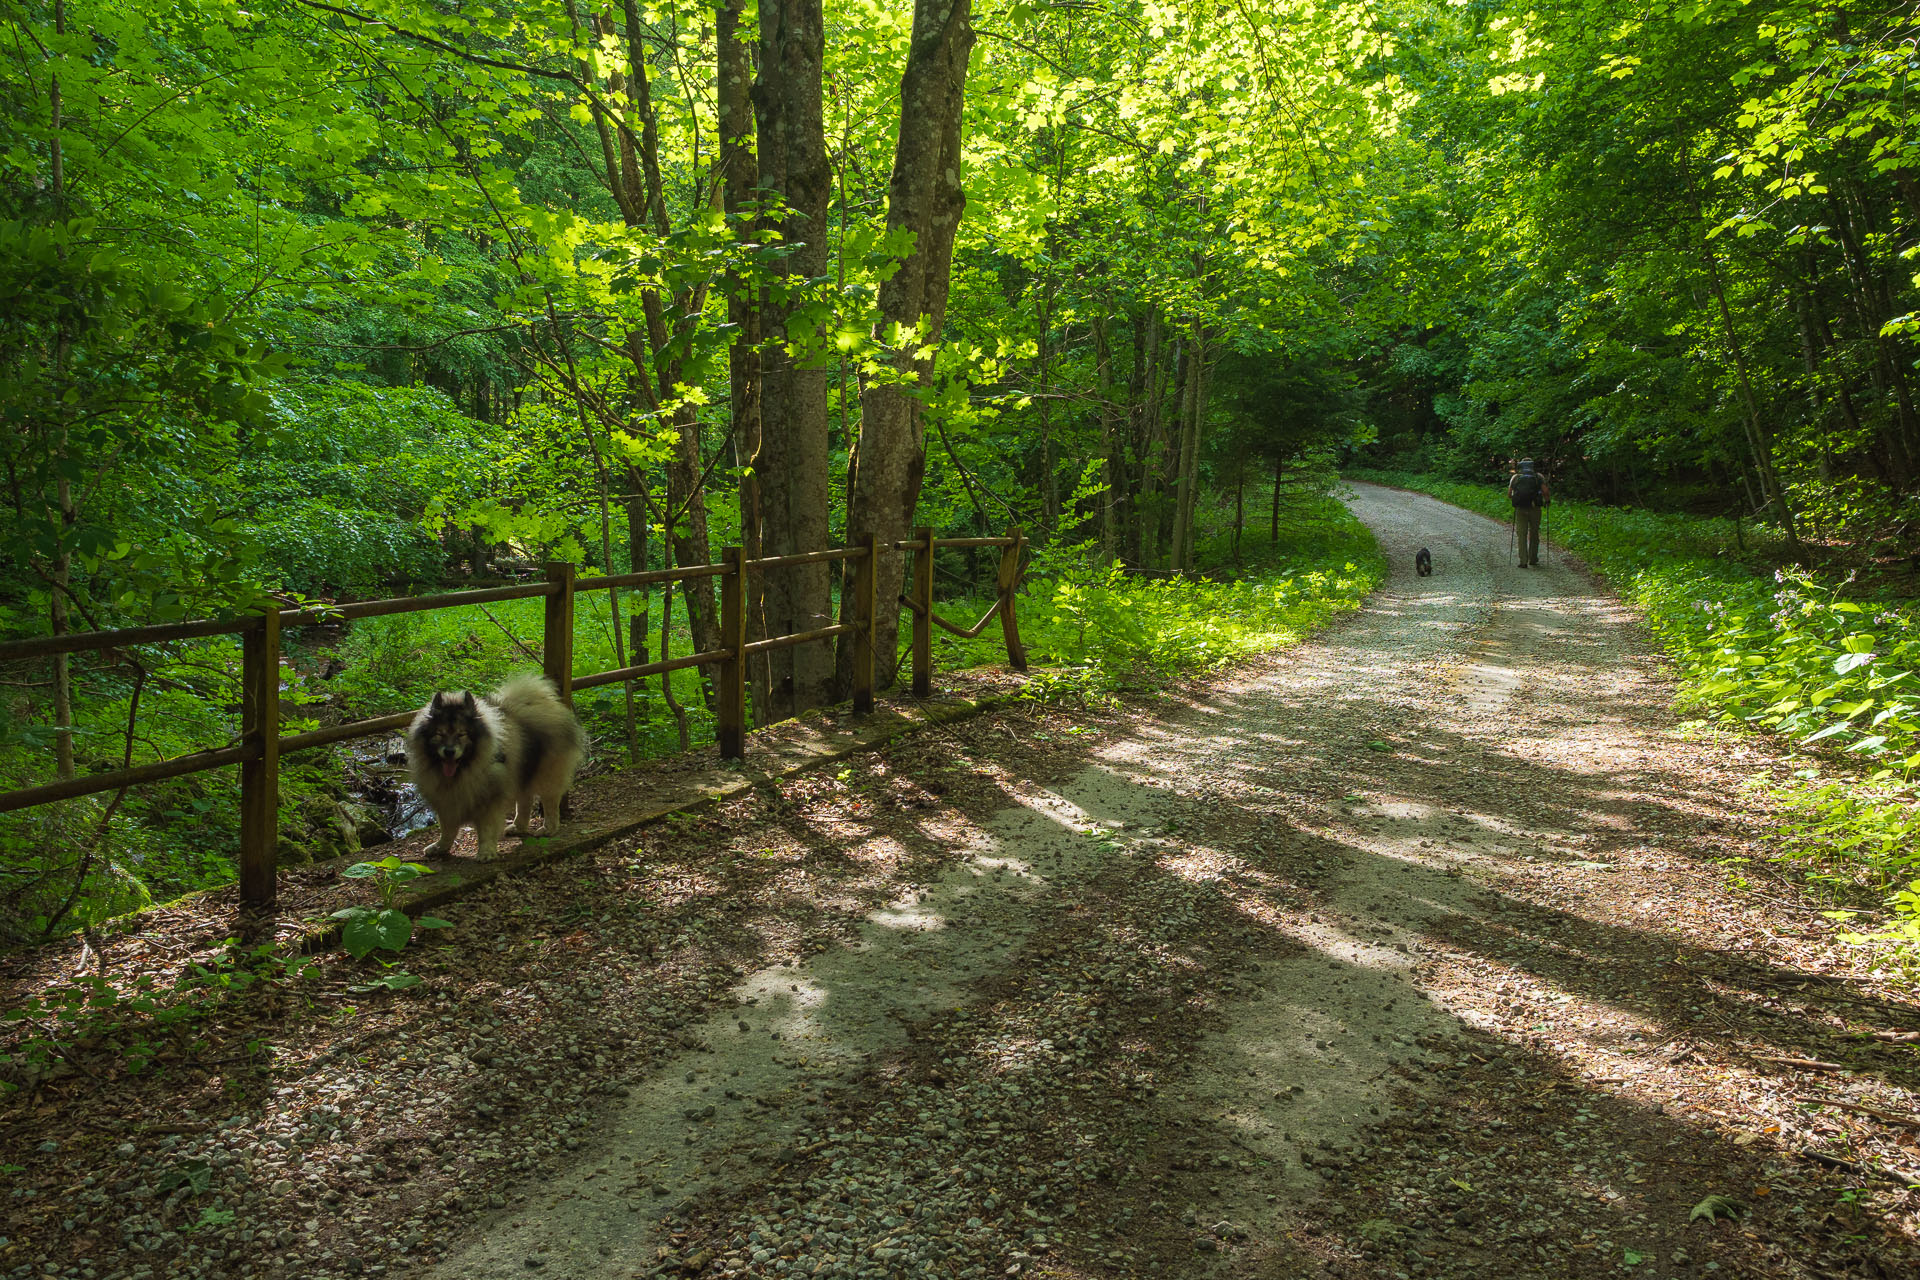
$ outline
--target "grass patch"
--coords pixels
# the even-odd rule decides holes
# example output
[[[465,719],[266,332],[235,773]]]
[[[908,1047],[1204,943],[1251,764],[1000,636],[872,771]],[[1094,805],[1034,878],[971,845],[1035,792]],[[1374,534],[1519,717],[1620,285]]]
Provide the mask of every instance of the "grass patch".
[[[1920,611],[1905,602],[1854,595],[1852,576],[1835,579],[1781,564],[1788,551],[1776,531],[1737,528],[1733,522],[1557,500],[1548,510],[1543,533],[1596,569],[1640,611],[1682,674],[1679,704],[1711,718],[1786,737],[1809,754],[1810,767],[1777,793],[1793,815],[1780,840],[1780,859],[1798,865],[1818,884],[1866,888],[1885,898],[1892,925],[1873,936],[1901,941],[1910,957],[1920,949],[1920,789]],[[1504,520],[1511,511],[1502,489],[1396,472],[1354,472],[1353,478],[1410,489]]]
[[[1243,544],[1244,563],[1236,569],[1223,563],[1207,575],[1184,579],[1151,577],[1096,563],[1085,545],[1040,553],[1017,605],[1021,631],[1034,666],[1052,668],[1036,677],[1036,697],[1064,692],[1099,695],[1159,683],[1175,675],[1205,673],[1239,657],[1292,645],[1334,616],[1355,609],[1384,576],[1386,566],[1370,531],[1328,493],[1300,493],[1287,501],[1277,541],[1250,531]],[[998,663],[1006,658],[996,626],[971,641],[936,633],[935,668]],[[943,605],[946,615],[984,612],[991,599],[972,599]],[[1218,556],[1225,544],[1217,540],[1201,544]]]

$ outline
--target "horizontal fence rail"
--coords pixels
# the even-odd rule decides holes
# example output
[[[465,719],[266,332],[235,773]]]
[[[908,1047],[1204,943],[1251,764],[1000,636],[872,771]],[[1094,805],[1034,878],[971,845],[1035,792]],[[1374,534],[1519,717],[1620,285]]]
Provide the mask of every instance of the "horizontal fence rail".
[[[942,538],[923,526],[909,539],[883,544],[870,534],[840,548],[748,560],[740,548],[727,548],[720,563],[580,578],[571,562],[548,563],[543,581],[485,589],[263,612],[237,618],[67,634],[0,642],[0,663],[233,635],[242,645],[242,723],[239,743],[126,769],[95,773],[0,793],[0,814],[237,765],[241,771],[239,896],[246,907],[270,906],[276,896],[280,757],[335,743],[404,731],[418,713],[411,710],[282,736],[279,700],[282,633],[285,629],[523,599],[543,599],[542,668],[562,695],[691,668],[715,667],[716,737],[722,758],[745,758],[747,660],[779,649],[848,637],[852,661],[851,702],[855,714],[869,714],[874,706],[877,561],[883,554],[912,554],[911,591],[898,597],[912,616],[912,695],[931,696],[931,637],[934,626],[971,639],[998,615],[1011,667],[1026,670],[1014,604],[1025,540],[1017,525],[1003,536]],[[575,602],[579,593],[714,579],[720,580],[722,648],[584,675],[573,673]],[[844,601],[850,621],[801,632],[748,641],[747,575],[776,569],[848,561],[853,571]],[[963,628],[934,614],[933,551],[1001,548],[994,603],[972,628]]]

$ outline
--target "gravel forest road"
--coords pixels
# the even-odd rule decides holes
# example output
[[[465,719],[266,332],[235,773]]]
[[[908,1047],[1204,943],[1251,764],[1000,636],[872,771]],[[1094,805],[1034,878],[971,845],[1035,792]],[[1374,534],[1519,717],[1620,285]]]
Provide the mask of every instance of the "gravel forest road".
[[[1627,609],[1555,550],[1537,571],[1514,568],[1501,525],[1416,494],[1357,485],[1349,503],[1377,535],[1393,574],[1362,610],[1299,646],[1123,716],[988,717],[844,773],[859,826],[838,854],[888,895],[851,913],[836,943],[761,950],[614,1101],[574,1120],[566,1154],[518,1202],[464,1229],[426,1273],[438,1277],[730,1274],[805,1276],[1886,1276],[1915,1274],[1912,1133],[1862,1117],[1914,1115],[1914,1051],[1867,1037],[1913,1021],[1911,1007],[1875,998],[1789,887],[1736,893],[1718,860],[1744,852],[1772,818],[1741,781],[1776,762],[1758,746],[1679,730],[1662,664]],[[747,812],[729,823],[735,849],[778,855],[796,822]],[[1000,756],[1042,737],[1057,767],[1031,775]],[[481,1156],[512,1157],[517,1125],[498,1119]],[[816,851],[836,828],[793,791]],[[1712,1194],[1739,1206],[1736,1219],[1692,1214]],[[1412,576],[1417,547],[1433,550],[1434,577]]]

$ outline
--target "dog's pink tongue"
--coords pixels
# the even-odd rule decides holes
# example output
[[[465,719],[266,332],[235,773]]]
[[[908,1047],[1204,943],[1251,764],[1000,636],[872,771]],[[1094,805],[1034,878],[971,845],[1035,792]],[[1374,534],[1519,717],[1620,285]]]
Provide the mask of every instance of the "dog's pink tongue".
[[[454,777],[458,768],[458,761],[443,761],[442,766],[442,771],[444,776],[450,778]]]

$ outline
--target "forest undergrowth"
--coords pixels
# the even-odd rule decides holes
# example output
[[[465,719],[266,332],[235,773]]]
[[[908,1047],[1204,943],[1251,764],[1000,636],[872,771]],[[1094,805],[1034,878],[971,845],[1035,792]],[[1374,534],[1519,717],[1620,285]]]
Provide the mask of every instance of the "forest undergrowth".
[[[1679,705],[1711,724],[1735,726],[1792,740],[1802,752],[1802,765],[1789,780],[1757,779],[1789,815],[1777,838],[1777,862],[1832,895],[1835,920],[1853,923],[1879,915],[1855,910],[1864,892],[1882,900],[1885,922],[1846,935],[1860,942],[1888,943],[1887,960],[1911,972],[1920,969],[1920,682],[1920,611],[1908,602],[1856,592],[1853,576],[1806,568],[1777,527],[1737,528],[1732,520],[1556,500],[1548,507],[1542,533],[1606,577],[1637,609],[1679,670]],[[1412,490],[1506,521],[1512,510],[1502,489],[1407,472],[1355,470],[1352,477]]]

